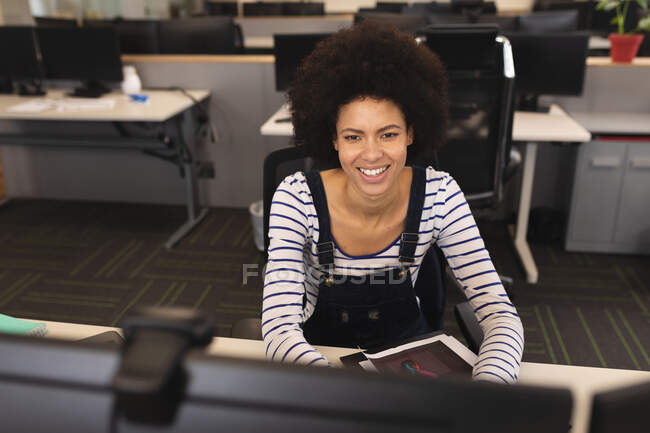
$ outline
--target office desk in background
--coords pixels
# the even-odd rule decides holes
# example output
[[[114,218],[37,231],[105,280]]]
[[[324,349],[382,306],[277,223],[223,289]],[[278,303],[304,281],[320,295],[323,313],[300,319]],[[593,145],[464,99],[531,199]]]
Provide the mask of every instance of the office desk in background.
[[[510,229],[517,254],[521,261],[525,271],[527,282],[533,284],[537,283],[539,277],[538,270],[526,239],[532,192],[538,143],[570,142],[579,143],[590,141],[591,134],[557,105],[552,105],[548,113],[524,112],[517,111],[514,115],[512,135],[513,141],[525,143],[522,178],[517,219],[514,229]],[[287,105],[284,105],[261,126],[260,131],[262,135],[277,136],[293,136],[293,130],[291,122],[277,120],[290,118]]]
[[[602,391],[644,382],[650,380],[650,372],[600,368],[546,364],[522,362],[519,378],[519,383],[546,387],[559,387],[571,389],[573,396],[572,430],[568,433],[587,433],[590,416],[591,400],[594,393]],[[212,355],[263,360],[265,358],[264,341],[249,340],[220,337],[215,337],[205,351]],[[45,321],[48,331],[47,337],[74,340],[85,338],[107,331],[120,329],[109,327]],[[358,352],[357,349],[318,346],[318,350],[336,366],[341,367],[339,357]]]
[[[70,106],[66,109],[61,110],[54,107],[37,112],[22,112],[12,111],[12,107],[31,101],[42,99],[13,95],[0,95],[0,120],[31,121],[106,122],[114,125],[119,135],[96,136],[4,134],[0,134],[0,145],[47,146],[68,148],[139,150],[151,156],[163,156],[167,160],[178,165],[184,175],[186,196],[187,220],[165,243],[166,248],[171,248],[205,217],[207,210],[199,208],[197,177],[195,171],[193,149],[195,143],[187,142],[183,130],[183,116],[191,109],[204,101],[210,96],[210,92],[205,90],[195,90],[187,91],[187,95],[175,90],[148,90],[142,91],[150,97],[146,103],[131,102],[125,94],[115,92],[104,95],[101,99],[114,100],[114,107],[107,108],[92,107],[92,100],[64,97],[64,91],[48,91],[45,100],[78,101],[79,107]],[[160,124],[163,134],[145,137],[133,136],[124,129],[124,123],[143,122]],[[189,140],[196,141],[197,137],[192,136]],[[83,104],[88,104],[84,110]]]

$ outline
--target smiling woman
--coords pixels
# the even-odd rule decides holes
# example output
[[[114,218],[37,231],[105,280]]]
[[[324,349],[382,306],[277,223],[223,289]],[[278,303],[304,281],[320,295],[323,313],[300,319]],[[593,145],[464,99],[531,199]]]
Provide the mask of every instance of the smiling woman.
[[[474,310],[485,336],[472,374],[479,380],[516,382],[524,343],[522,324],[495,271],[464,196],[455,180],[449,174],[415,164],[432,160],[427,157],[445,140],[447,121],[447,87],[445,71],[437,57],[410,36],[377,24],[363,23],[323,40],[299,69],[289,93],[296,143],[322,167],[335,167],[323,171],[299,172],[286,178],[277,189],[272,202],[269,223],[270,244],[263,299],[262,330],[269,359],[327,366],[328,362],[312,345],[368,347],[390,344],[431,331],[435,320],[425,319],[414,290],[423,261],[433,245],[439,246]],[[434,283],[421,281],[428,290]]]

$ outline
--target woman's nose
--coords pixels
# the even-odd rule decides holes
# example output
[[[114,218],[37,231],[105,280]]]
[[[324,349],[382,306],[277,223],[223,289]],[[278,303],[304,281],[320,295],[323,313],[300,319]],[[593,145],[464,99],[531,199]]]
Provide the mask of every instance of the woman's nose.
[[[379,159],[383,155],[383,151],[379,142],[373,138],[368,139],[364,148],[364,155],[363,155],[366,160],[375,160]]]

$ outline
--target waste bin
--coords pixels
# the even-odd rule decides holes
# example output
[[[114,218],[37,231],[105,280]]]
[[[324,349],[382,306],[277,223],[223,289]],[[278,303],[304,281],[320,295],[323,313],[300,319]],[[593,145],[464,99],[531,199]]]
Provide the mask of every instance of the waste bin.
[[[250,216],[251,220],[251,224],[253,229],[253,236],[254,242],[256,246],[259,251],[264,251],[264,244],[263,221],[263,203],[261,199],[250,204],[249,209]]]

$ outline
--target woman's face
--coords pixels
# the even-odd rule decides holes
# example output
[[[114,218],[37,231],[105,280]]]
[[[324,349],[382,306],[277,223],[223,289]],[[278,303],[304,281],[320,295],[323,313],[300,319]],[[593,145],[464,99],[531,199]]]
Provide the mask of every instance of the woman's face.
[[[336,125],[336,135],[334,141],[334,146],[338,153],[341,166],[355,190],[365,196],[380,196],[395,187],[406,161],[407,147],[413,142],[413,128],[407,128],[404,115],[399,107],[391,100],[380,100],[369,97],[356,99],[340,108]]]

